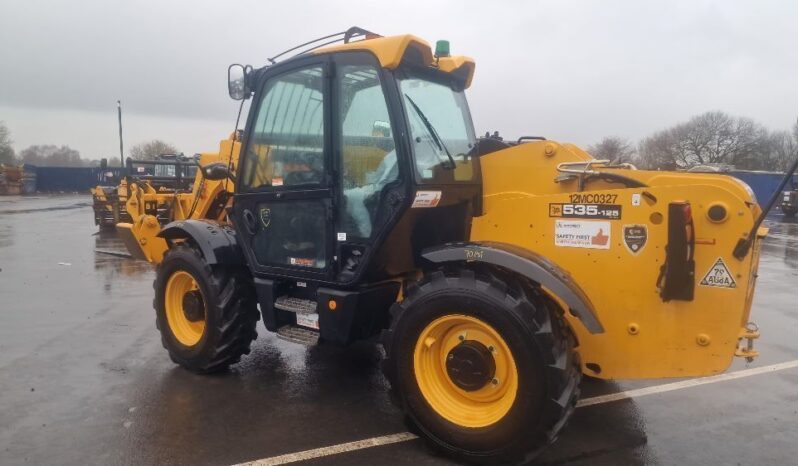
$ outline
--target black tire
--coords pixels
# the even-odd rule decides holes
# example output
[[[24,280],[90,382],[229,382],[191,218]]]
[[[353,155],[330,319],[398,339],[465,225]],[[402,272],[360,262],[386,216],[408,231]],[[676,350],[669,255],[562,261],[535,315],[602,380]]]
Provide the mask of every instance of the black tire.
[[[391,310],[393,318],[391,326],[382,336],[386,354],[383,370],[392,387],[392,398],[403,411],[409,428],[424,438],[433,448],[463,461],[492,464],[530,461],[554,440],[573,412],[578,398],[581,373],[578,353],[574,349],[574,340],[558,312],[553,310],[539,290],[531,284],[505,276],[503,282],[497,272],[479,272],[464,270],[434,272],[408,291],[403,302],[394,305]],[[436,318],[455,313],[477,318],[492,326],[505,340],[516,362],[518,378],[518,391],[509,411],[495,423],[476,428],[457,425],[436,412],[421,393],[414,371],[414,350],[417,339],[425,327]]]
[[[784,209],[783,207],[783,213],[785,217],[792,218],[796,216],[796,213],[798,213],[798,210],[790,208]]]
[[[256,325],[259,318],[254,290],[251,279],[245,268],[220,265],[207,265],[200,252],[186,244],[178,244],[167,251],[162,262],[158,267],[154,285],[155,292],[154,307],[156,311],[156,326],[160,332],[163,345],[168,351],[172,361],[193,372],[200,373],[211,373],[221,371],[240,361],[242,355],[249,354],[251,342],[257,338]],[[191,346],[183,345],[174,335],[167,320],[164,302],[166,285],[170,277],[177,271],[189,272],[198,284],[204,301],[205,317],[205,326],[201,337],[197,343]]]

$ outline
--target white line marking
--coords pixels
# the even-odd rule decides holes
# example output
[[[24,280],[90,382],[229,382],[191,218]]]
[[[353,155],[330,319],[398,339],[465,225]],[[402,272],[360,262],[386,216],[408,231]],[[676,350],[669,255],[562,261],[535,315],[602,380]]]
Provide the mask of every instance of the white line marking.
[[[293,453],[262,459],[240,464],[234,466],[267,466],[280,465],[299,461],[312,459],[379,446],[387,445],[391,444],[415,439],[417,436],[408,432],[393,434],[325,447]]]
[[[577,407],[584,407],[678,390],[770,373],[798,367],[798,360],[794,360],[777,364],[700,378],[659,385],[583,399],[577,403]],[[329,456],[368,448],[392,444],[416,439],[417,435],[407,432],[398,433],[330,446],[281,455],[239,464],[233,466],[268,466],[279,465]]]
[[[636,398],[653,394],[661,393],[688,388],[725,381],[732,380],[794,368],[798,367],[798,360],[792,360],[787,362],[766,366],[700,378],[659,385],[594,397],[581,400],[577,403],[577,407],[584,407],[626,399]]]

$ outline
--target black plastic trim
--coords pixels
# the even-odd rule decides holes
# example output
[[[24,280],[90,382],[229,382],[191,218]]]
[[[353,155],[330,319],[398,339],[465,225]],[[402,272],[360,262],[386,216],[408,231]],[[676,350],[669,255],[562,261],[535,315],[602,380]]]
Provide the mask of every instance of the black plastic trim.
[[[244,265],[246,264],[243,254],[237,240],[235,231],[230,226],[224,226],[209,220],[182,220],[169,223],[156,235],[170,242],[177,239],[191,239],[200,250],[205,260],[209,264]]]
[[[510,244],[495,242],[477,242],[473,243],[452,243],[422,251],[422,257],[434,263],[459,262],[478,262],[491,264],[510,270],[528,278],[544,287],[565,302],[571,313],[579,319],[591,334],[603,333],[604,329],[597,316],[594,307],[585,293],[565,270],[538,254]]]

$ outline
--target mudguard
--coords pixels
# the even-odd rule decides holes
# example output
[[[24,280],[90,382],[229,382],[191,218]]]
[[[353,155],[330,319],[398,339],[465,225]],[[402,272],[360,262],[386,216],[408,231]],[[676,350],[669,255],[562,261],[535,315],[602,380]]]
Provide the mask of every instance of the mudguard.
[[[162,229],[157,236],[170,242],[176,239],[191,239],[201,251],[207,263],[212,264],[243,265],[247,263],[238,244],[235,231],[232,227],[207,220],[199,220],[191,219],[171,222]]]
[[[459,262],[481,262],[501,267],[522,275],[539,284],[555,295],[569,307],[571,313],[578,318],[591,334],[604,333],[604,329],[596,315],[594,308],[586,294],[565,270],[538,254],[510,244],[495,242],[475,242],[473,243],[452,243],[424,250],[421,256],[434,263]]]

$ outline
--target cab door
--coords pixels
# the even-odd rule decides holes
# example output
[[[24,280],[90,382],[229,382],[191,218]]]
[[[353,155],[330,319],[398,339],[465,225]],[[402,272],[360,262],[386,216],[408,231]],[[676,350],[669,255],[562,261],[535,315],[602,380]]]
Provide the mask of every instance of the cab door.
[[[233,211],[234,223],[239,234],[249,247],[245,247],[248,262],[254,271],[274,275],[313,278],[324,280],[331,275],[333,253],[332,230],[332,181],[329,175],[330,151],[329,97],[330,93],[329,64],[327,60],[315,58],[311,60],[301,60],[293,67],[265,77],[250,110]]]
[[[383,69],[372,54],[364,52],[337,53],[334,59],[335,71],[332,113],[335,181],[338,187],[334,207],[336,222],[336,255],[339,259],[336,280],[340,283],[352,283],[369,270],[373,262],[373,253],[404,208],[408,187],[402,133],[402,117],[400,105],[396,105],[395,84],[391,74]],[[380,279],[372,273],[369,279]]]

